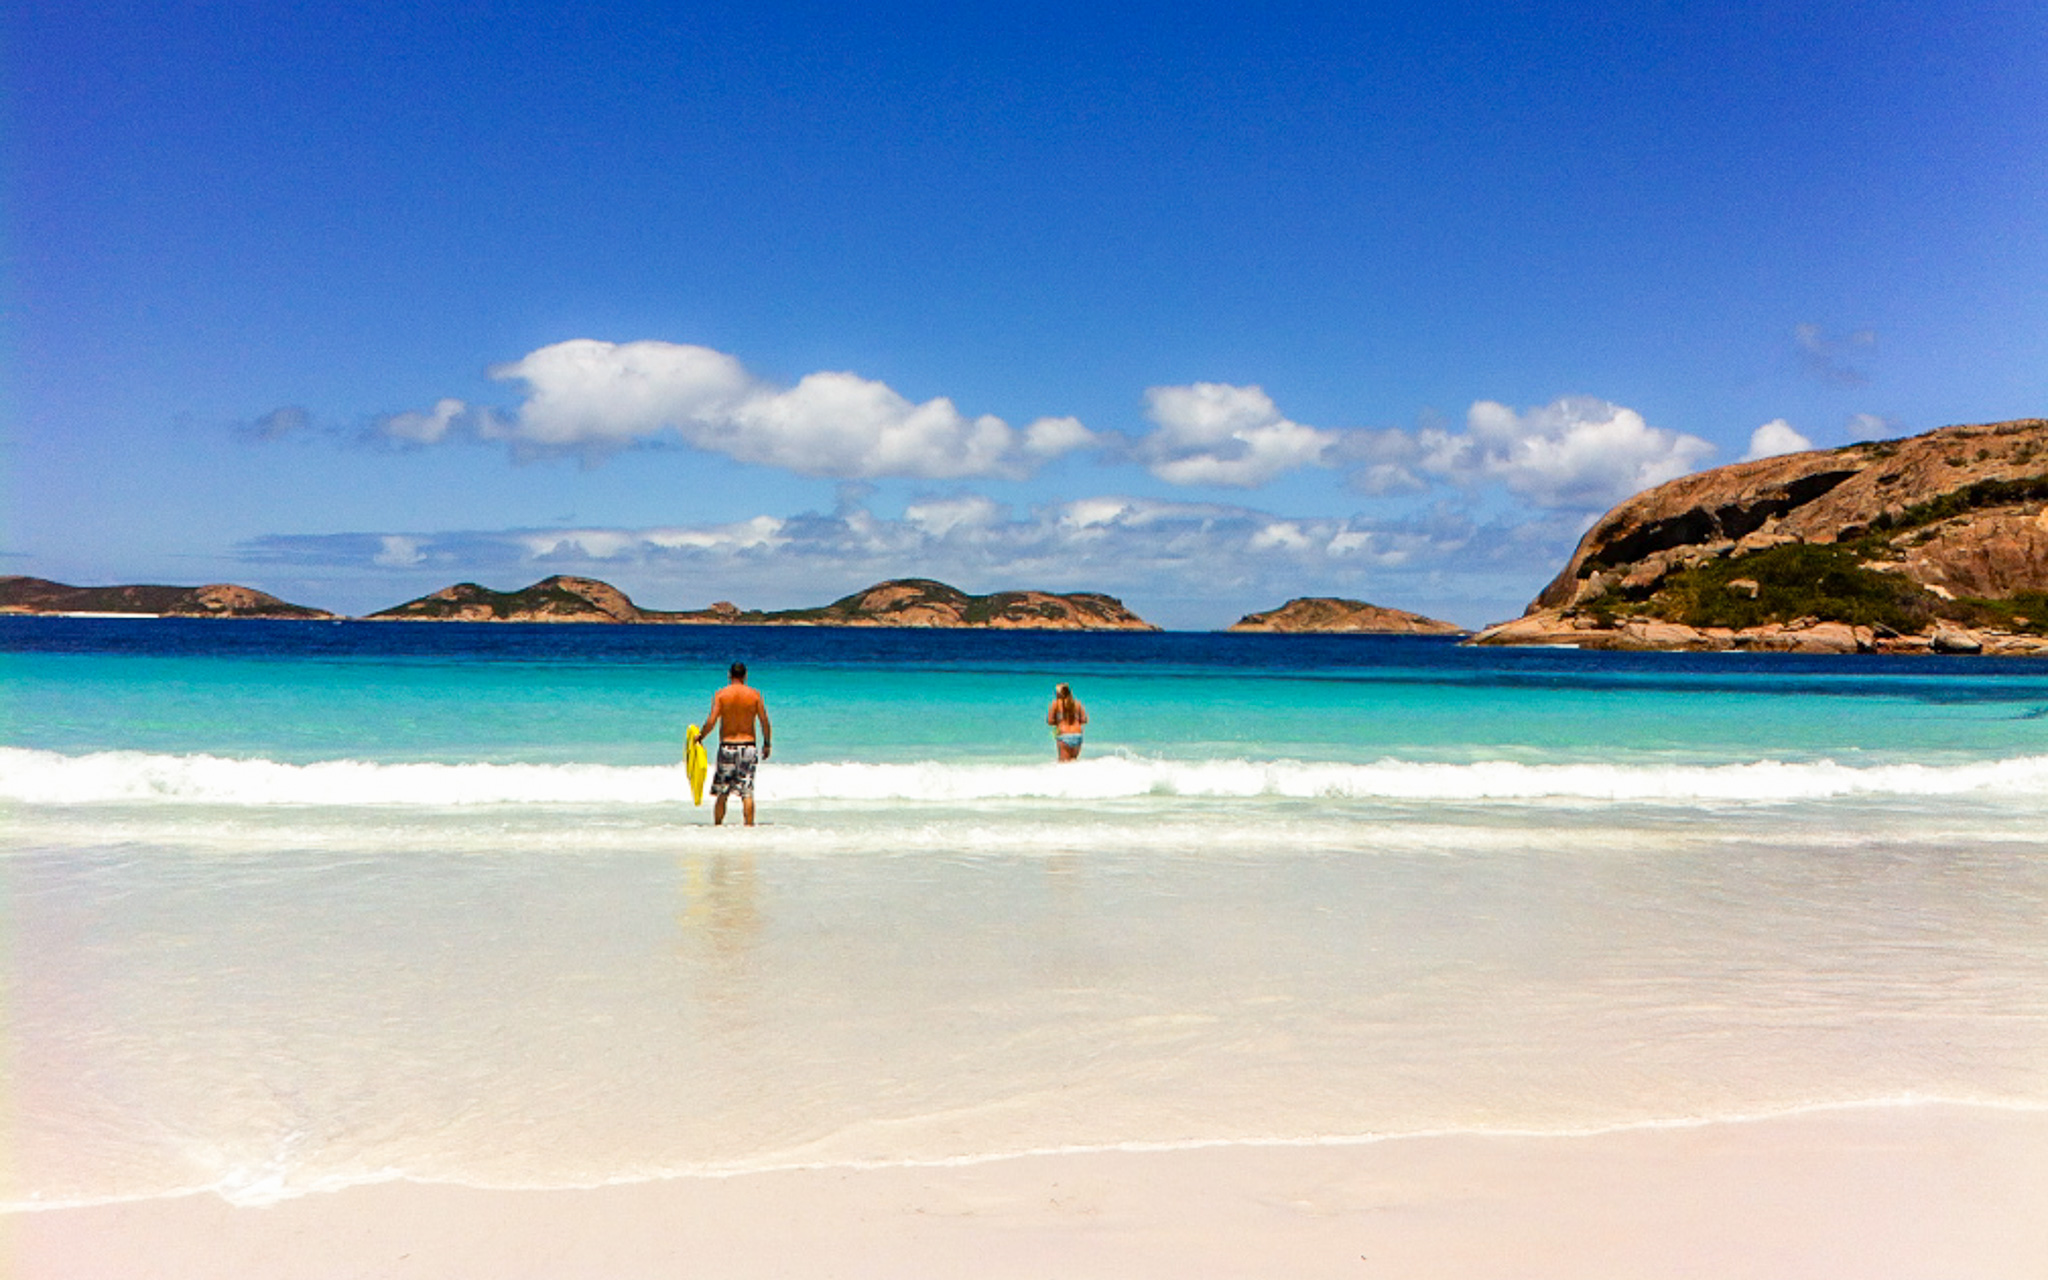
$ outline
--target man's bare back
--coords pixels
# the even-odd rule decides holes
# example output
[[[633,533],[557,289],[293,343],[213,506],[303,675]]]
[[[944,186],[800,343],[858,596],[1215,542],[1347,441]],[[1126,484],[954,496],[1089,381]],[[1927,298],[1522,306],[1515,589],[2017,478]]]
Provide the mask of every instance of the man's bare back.
[[[755,725],[757,718],[765,728],[767,719],[764,701],[759,693],[749,686],[735,682],[721,689],[714,697],[707,724],[716,719],[721,742],[756,742]]]

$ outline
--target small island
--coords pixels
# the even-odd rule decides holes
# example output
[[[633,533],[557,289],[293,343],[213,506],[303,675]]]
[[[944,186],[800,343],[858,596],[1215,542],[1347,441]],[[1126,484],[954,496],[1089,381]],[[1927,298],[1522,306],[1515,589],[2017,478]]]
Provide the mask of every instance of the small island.
[[[501,592],[470,582],[458,583],[429,594],[367,615],[365,620],[382,621],[592,623],[634,623],[690,619],[685,615],[671,615],[640,609],[622,590],[596,579],[557,575],[515,591]]]
[[[1159,628],[1132,613],[1115,596],[1086,592],[1061,594],[1025,590],[973,595],[932,579],[888,580],[821,606],[776,611],[744,610],[726,601],[695,611],[644,610],[617,588],[596,579],[557,575],[514,592],[499,592],[471,583],[461,583],[367,616],[378,621],[619,623],[634,624],[1155,631]]]
[[[1469,630],[1449,622],[1357,600],[1333,597],[1300,597],[1274,610],[1246,615],[1226,630],[1241,633],[1313,633],[1379,635],[1465,635]]]
[[[212,584],[195,587],[156,585],[129,585],[98,587],[77,587],[31,576],[0,576],[0,613],[65,616],[256,618],[314,620],[334,619],[339,616],[324,610],[289,603],[266,593],[234,584]]]
[[[700,610],[666,611],[642,608],[617,587],[597,579],[557,574],[516,591],[497,591],[472,582],[459,583],[365,616],[364,621],[556,623],[1148,631],[1160,630],[1108,595],[1090,592],[1058,593],[1024,590],[975,595],[931,579],[890,579],[821,606],[769,611],[743,608],[722,600]],[[188,587],[148,585],[76,587],[32,577],[0,577],[0,614],[66,617],[187,617],[342,620],[342,615],[290,603],[251,588],[229,584]]]

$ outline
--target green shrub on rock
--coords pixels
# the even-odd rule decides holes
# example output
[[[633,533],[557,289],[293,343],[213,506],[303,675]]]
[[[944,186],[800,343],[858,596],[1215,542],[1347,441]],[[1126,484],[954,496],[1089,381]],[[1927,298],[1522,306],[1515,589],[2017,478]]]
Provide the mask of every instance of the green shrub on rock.
[[[1866,550],[1841,544],[1789,543],[1755,552],[1718,559],[1672,573],[1649,601],[1649,611],[1670,621],[1697,627],[1745,628],[1809,617],[1904,632],[1920,631],[1934,619],[1939,601],[1906,577],[1865,567]],[[1755,591],[1731,589],[1729,584],[1740,579],[1755,583]]]

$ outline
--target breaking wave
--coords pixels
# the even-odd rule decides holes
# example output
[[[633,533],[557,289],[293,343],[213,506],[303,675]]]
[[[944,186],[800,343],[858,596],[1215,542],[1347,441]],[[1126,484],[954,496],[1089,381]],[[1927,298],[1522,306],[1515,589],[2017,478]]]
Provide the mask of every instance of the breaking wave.
[[[1983,796],[2021,798],[2048,796],[2048,755],[1945,765],[1759,761],[1722,765],[1377,762],[1363,763],[1105,757],[1069,765],[980,763],[770,763],[760,773],[759,794],[778,802],[993,802],[1036,799],[1113,800],[1152,796],[1469,802],[1546,801],[1748,804],[1860,797]],[[117,751],[77,755],[0,747],[0,801],[26,805],[169,804],[244,806],[440,807],[494,805],[651,806],[689,802],[680,767],[581,764],[385,763],[345,759],[301,764],[262,759]]]

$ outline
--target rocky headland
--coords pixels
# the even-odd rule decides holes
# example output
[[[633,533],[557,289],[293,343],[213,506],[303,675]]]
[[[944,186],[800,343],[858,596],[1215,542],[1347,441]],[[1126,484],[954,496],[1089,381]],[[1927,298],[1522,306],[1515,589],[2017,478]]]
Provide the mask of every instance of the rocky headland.
[[[888,580],[822,606],[776,611],[744,610],[726,601],[695,611],[644,610],[614,586],[595,579],[557,575],[515,592],[497,592],[473,583],[462,583],[369,615],[369,619],[462,622],[531,622],[1073,630],[1158,630],[1112,597],[1096,593],[1058,594],[1034,591],[1009,591],[975,596],[931,579]]]
[[[1293,599],[1277,609],[1246,615],[1226,630],[1233,632],[1338,633],[1388,635],[1466,635],[1468,628],[1407,611],[1378,606],[1361,601],[1331,597],[1306,597]]]
[[[1470,644],[1563,644],[1586,648],[2048,654],[2048,419],[1944,427],[1923,435],[1737,463],[1674,480],[1631,498],[1594,523],[1567,564],[1520,618],[1484,629]]]
[[[331,619],[338,616],[323,610],[293,604],[252,588],[231,584],[212,584],[195,587],[156,585],[126,585],[99,587],[79,587],[28,576],[0,577],[0,613],[52,615],[114,615],[188,617],[302,619]]]

